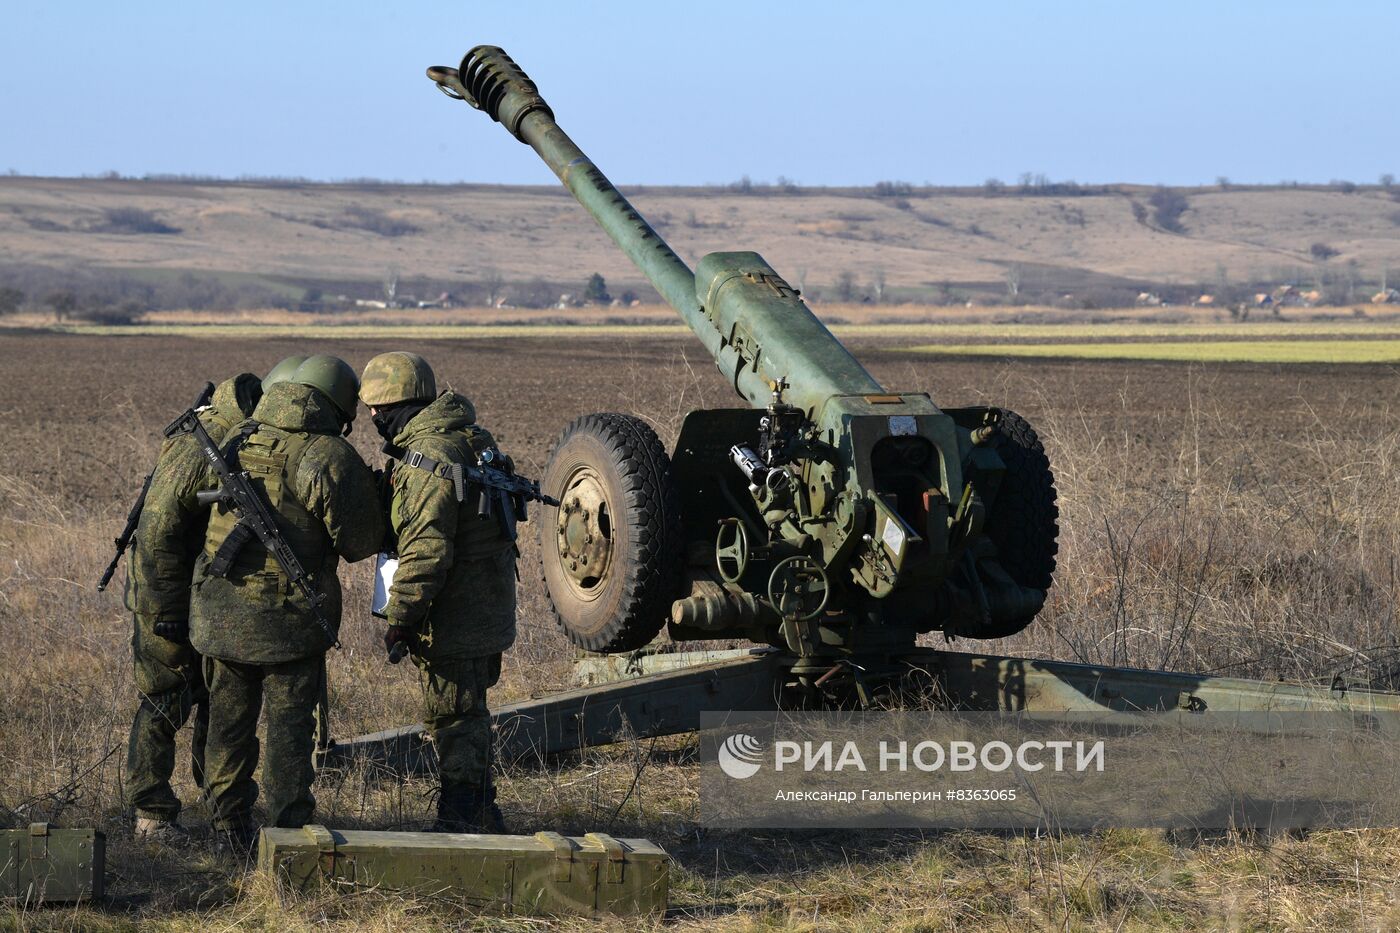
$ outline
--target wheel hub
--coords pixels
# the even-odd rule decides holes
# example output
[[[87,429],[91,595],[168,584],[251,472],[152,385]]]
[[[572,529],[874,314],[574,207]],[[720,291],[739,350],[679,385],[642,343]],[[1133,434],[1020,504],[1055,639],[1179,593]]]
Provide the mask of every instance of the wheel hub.
[[[606,577],[612,554],[612,517],[601,479],[591,468],[581,467],[566,482],[558,511],[557,539],[560,564],[570,584],[585,598],[599,590]]]

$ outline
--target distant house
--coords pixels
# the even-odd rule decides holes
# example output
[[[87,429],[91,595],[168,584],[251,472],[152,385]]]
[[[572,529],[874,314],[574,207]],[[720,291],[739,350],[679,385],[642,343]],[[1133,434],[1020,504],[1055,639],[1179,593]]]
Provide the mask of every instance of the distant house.
[[[1192,304],[1195,306],[1213,306],[1216,302],[1215,296],[1208,294],[1202,294]]]
[[[1374,304],[1400,304],[1400,290],[1391,288],[1377,293],[1369,300]]]
[[[1162,300],[1158,295],[1148,292],[1141,292],[1137,297],[1136,302],[1137,306],[1150,306],[1154,307],[1162,305]]]
[[[434,299],[424,299],[416,302],[416,307],[422,309],[446,307],[456,303],[448,292],[444,292]]]
[[[1275,303],[1275,299],[1271,294],[1263,293],[1258,293],[1254,295],[1254,305],[1260,307],[1272,307]]]

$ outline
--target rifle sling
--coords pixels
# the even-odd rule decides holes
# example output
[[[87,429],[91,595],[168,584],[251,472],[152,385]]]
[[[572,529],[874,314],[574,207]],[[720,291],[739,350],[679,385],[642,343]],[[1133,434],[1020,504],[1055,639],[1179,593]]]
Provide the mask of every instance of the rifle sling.
[[[251,527],[240,520],[220,545],[211,561],[207,571],[209,575],[227,579],[240,552],[256,536]],[[224,447],[223,454],[231,469],[238,470],[238,451],[251,435],[257,431],[260,426],[257,422],[249,421],[242,428]]]

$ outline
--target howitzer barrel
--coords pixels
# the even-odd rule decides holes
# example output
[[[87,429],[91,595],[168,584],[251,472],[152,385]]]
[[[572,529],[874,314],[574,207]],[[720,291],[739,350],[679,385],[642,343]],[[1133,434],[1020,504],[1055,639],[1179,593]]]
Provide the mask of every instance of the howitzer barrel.
[[[695,331],[713,353],[718,352],[719,336],[709,326],[695,294],[694,273],[656,232],[555,121],[554,116],[531,79],[503,50],[492,46],[477,46],[466,54],[459,69],[430,68],[428,74],[449,96],[460,97],[502,124],[519,140],[531,146],[571,193]]]
[[[534,150],[697,335],[738,392],[757,408],[769,403],[770,382],[785,377],[791,386],[790,402],[813,413],[832,396],[880,393],[882,388],[802,302],[798,296],[756,252],[712,253],[701,261],[699,278],[559,126],[533,81],[501,48],[479,45],[467,53],[458,70],[435,65],[427,74],[447,94],[479,108]]]

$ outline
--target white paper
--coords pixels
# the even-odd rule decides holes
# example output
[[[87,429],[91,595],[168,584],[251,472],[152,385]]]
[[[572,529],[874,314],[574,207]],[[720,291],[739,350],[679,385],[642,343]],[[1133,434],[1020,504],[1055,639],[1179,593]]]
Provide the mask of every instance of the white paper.
[[[390,589],[399,564],[398,558],[385,552],[380,552],[376,559],[374,587],[371,610],[373,616],[380,618],[386,618],[384,612],[387,607]]]
[[[896,558],[900,556],[906,540],[906,535],[899,520],[893,516],[887,516],[882,535],[882,540]]]

